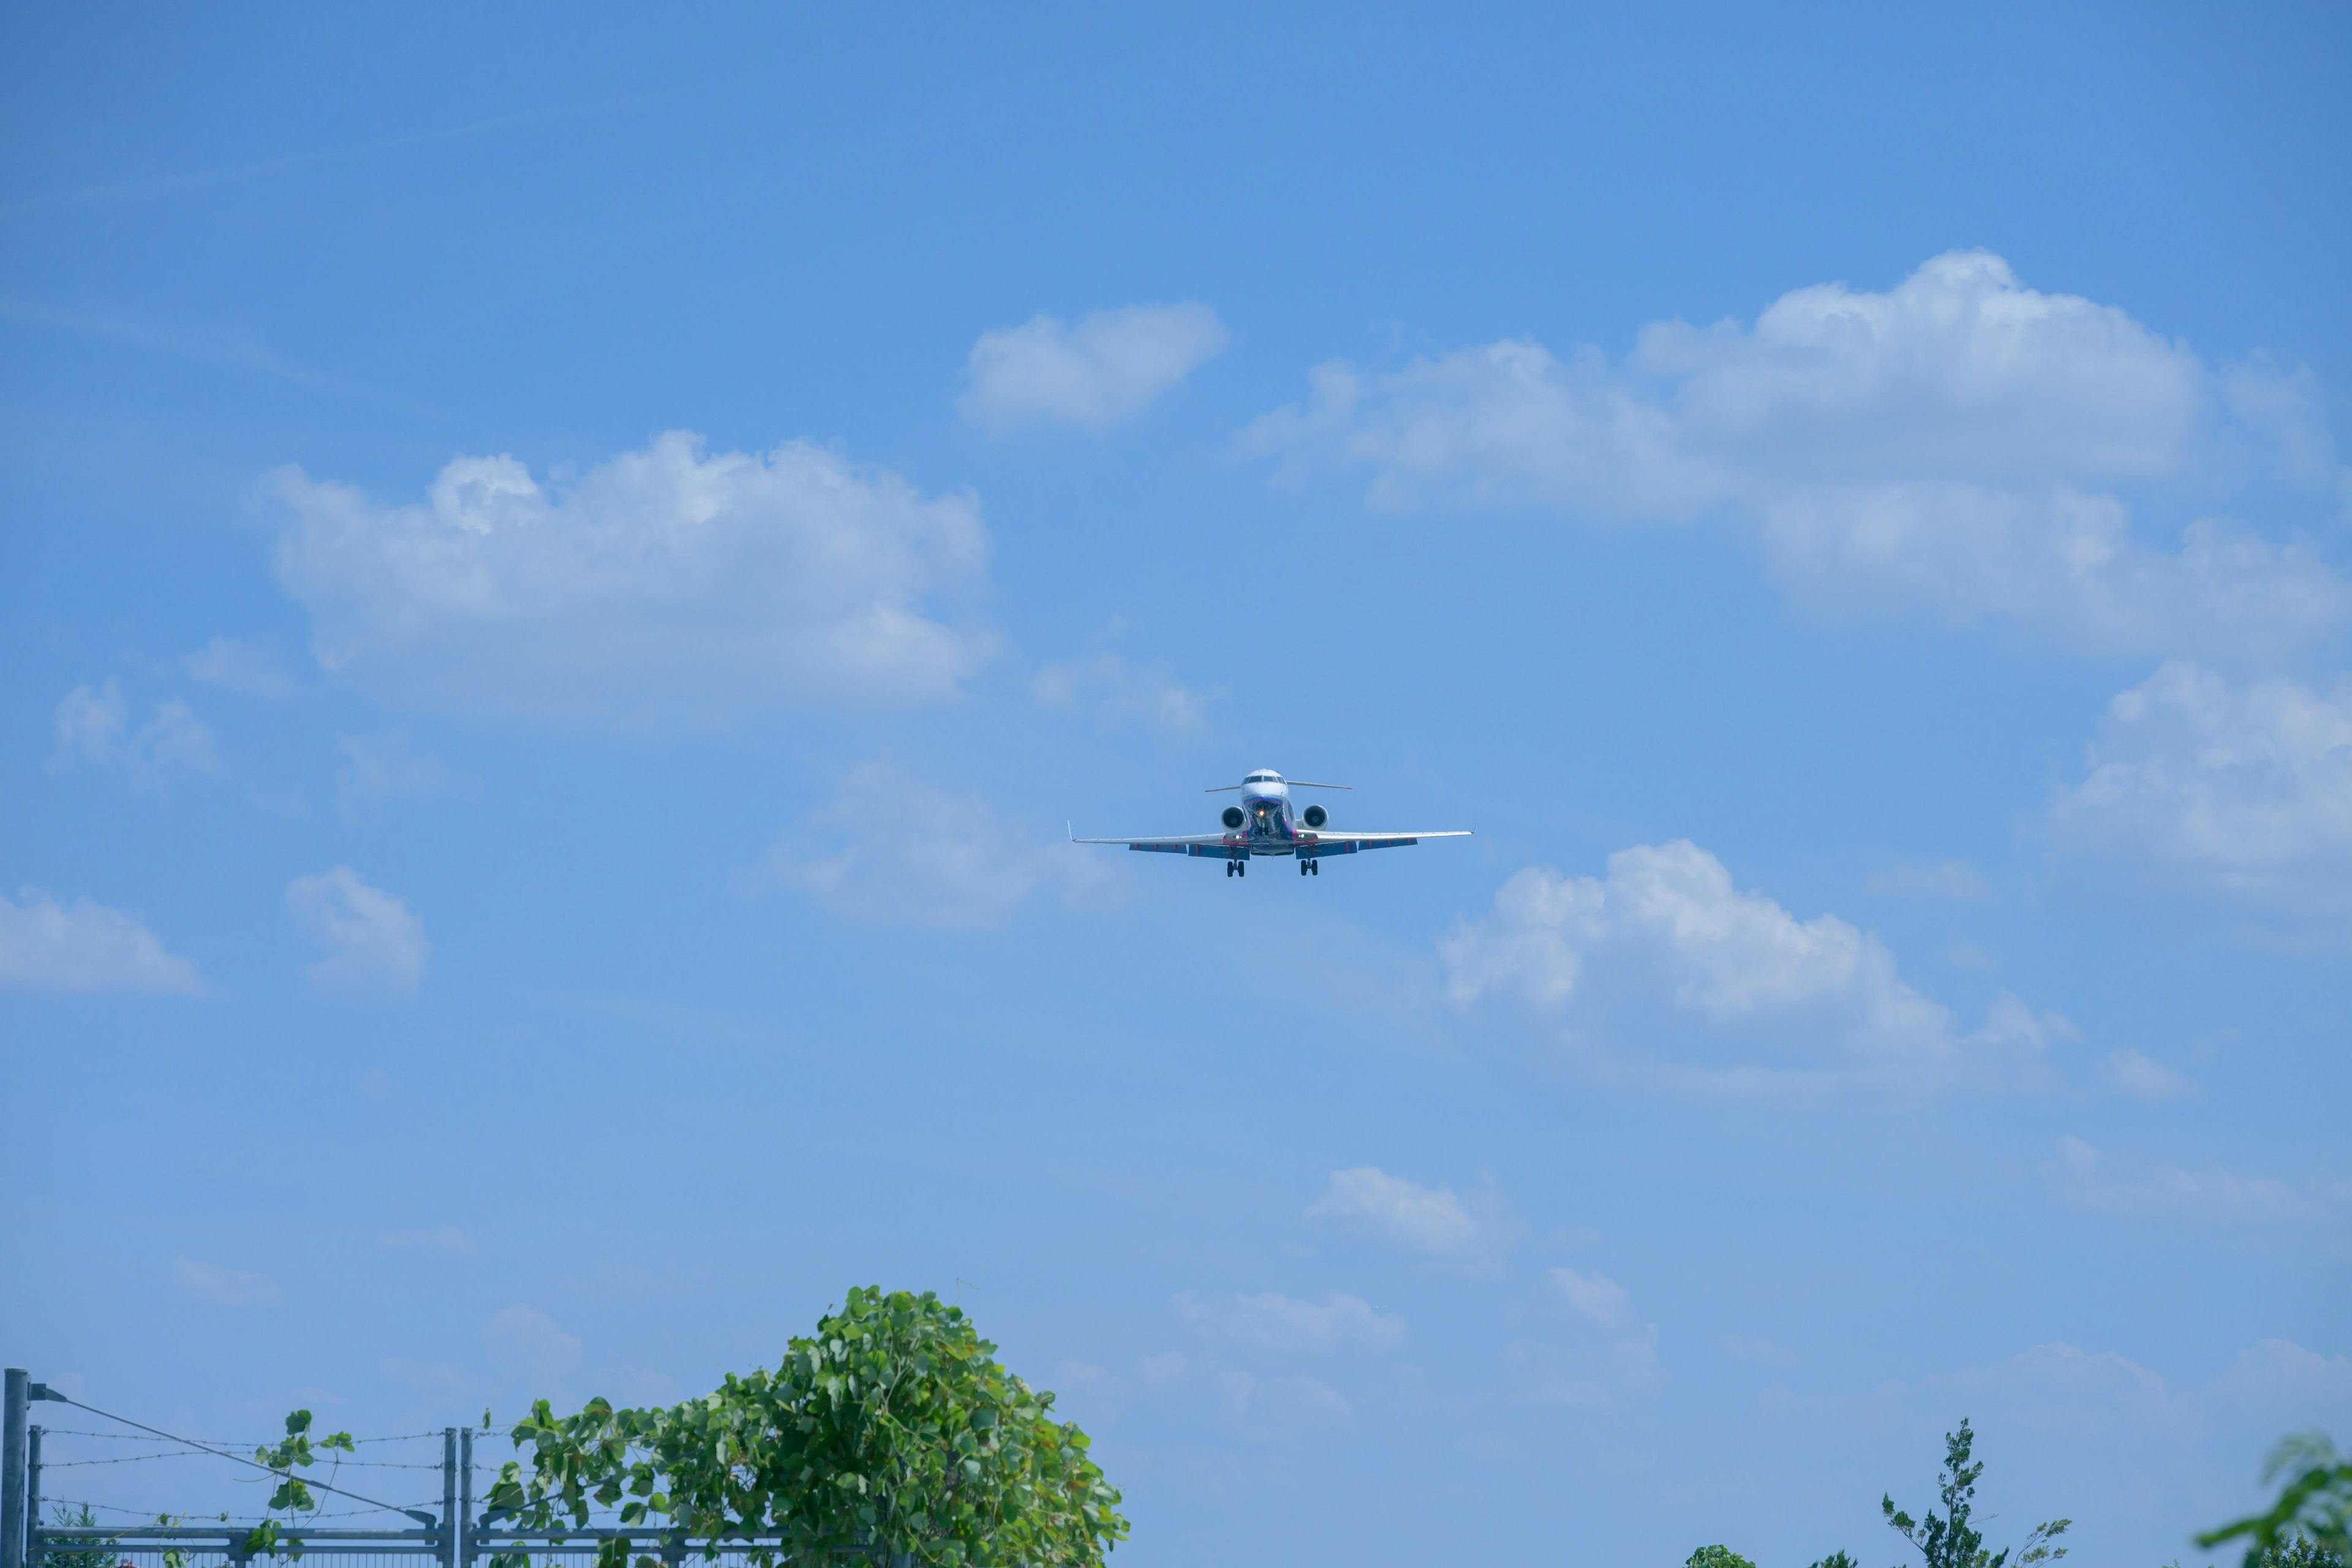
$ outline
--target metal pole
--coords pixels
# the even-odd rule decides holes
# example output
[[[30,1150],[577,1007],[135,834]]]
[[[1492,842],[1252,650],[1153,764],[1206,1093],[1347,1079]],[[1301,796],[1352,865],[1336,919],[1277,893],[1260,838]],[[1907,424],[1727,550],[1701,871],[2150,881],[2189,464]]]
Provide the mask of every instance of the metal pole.
[[[473,1464],[473,1428],[465,1427],[459,1433],[459,1474],[460,1487],[459,1506],[457,1512],[457,1545],[459,1568],[472,1568],[475,1554],[472,1536],[474,1525]]]
[[[0,1431],[0,1568],[24,1568],[26,1443],[29,1379],[26,1370],[8,1367],[5,1372],[5,1408],[0,1414],[5,1428]]]
[[[457,1485],[457,1440],[456,1428],[444,1428],[443,1488],[440,1536],[436,1554],[444,1568],[456,1568]]]
[[[38,1568],[45,1559],[41,1546],[42,1442],[45,1429],[35,1424],[27,1429],[26,1528],[26,1559],[35,1568]]]

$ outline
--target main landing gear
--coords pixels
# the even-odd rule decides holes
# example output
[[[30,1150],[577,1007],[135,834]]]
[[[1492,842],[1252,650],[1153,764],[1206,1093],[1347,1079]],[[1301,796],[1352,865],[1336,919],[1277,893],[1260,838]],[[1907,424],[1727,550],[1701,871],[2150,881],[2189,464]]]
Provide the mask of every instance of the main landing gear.
[[[1246,877],[1246,862],[1236,859],[1230,859],[1227,864],[1226,876],[1231,877],[1237,875]]]
[[[1319,876],[1319,859],[1309,857],[1302,857],[1299,861],[1299,871],[1302,876],[1313,875]]]

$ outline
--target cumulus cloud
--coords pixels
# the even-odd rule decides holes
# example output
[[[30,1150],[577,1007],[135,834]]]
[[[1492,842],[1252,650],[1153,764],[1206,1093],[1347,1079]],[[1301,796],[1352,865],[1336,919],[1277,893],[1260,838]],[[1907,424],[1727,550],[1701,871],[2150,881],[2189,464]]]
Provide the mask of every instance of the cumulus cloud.
[[[994,651],[996,635],[972,615],[987,586],[988,537],[971,496],[925,497],[901,478],[801,441],[761,454],[707,453],[698,435],[673,430],[551,492],[512,457],[461,457],[444,468],[423,502],[391,507],[289,468],[268,477],[262,490],[278,525],[277,575],[314,617],[314,654],[330,672],[387,700],[435,711],[642,730],[711,727],[763,710],[912,704],[947,697]]]
[[[173,699],[159,705],[148,721],[133,732],[128,730],[128,709],[116,680],[110,679],[102,688],[77,687],[59,701],[55,721],[58,742],[56,763],[77,759],[102,765],[121,763],[139,787],[160,791],[175,773],[215,777],[225,772],[215,736],[184,703]]]
[[[226,1268],[213,1264],[182,1257],[174,1259],[173,1279],[186,1292],[216,1304],[233,1307],[276,1304],[281,1297],[277,1282],[259,1274]]]
[[[1224,688],[1203,691],[1184,686],[1164,660],[1138,664],[1113,651],[1105,650],[1082,658],[1045,664],[1033,679],[1033,695],[1039,705],[1050,710],[1085,714],[1101,730],[1142,729],[1171,739],[1194,737],[1207,732],[1207,706],[1224,694]]]
[[[2341,677],[2326,691],[2284,679],[2242,683],[2177,660],[2112,700],[2089,749],[2082,780],[2054,788],[2043,817],[2056,872],[2068,881],[2135,894],[2183,891],[2210,897],[2258,921],[2352,935],[2352,678]]]
[[[2078,1036],[2067,1021],[2003,994],[1978,1030],[1962,1034],[1949,1010],[1908,984],[1883,943],[1832,914],[1802,921],[1767,896],[1737,889],[1721,861],[1686,840],[1612,854],[1605,878],[1565,877],[1545,867],[1522,869],[1503,885],[1487,917],[1461,923],[1439,943],[1450,997],[1465,1009],[1491,997],[1518,1003],[1530,1016],[1556,1024],[1570,1054],[1596,1072],[1664,1088],[1711,1092],[1812,1091],[1859,1086],[1910,1093],[1946,1088],[2021,1088],[2039,1081],[2046,1047]]]
[[[2105,652],[2257,654],[2299,646],[2352,622],[2352,585],[2309,550],[2207,518],[2163,547],[2137,537],[2130,495],[2207,493],[2261,461],[2269,474],[2329,492],[2343,487],[2308,379],[2247,365],[2222,374],[2111,306],[2022,288],[2000,257],[1969,251],[1937,257],[1884,294],[1824,284],[1783,295],[1750,328],[1654,323],[1620,366],[1587,348],[1562,361],[1534,342],[1504,341],[1373,375],[1338,363],[1314,372],[1310,399],[1260,418],[1244,437],[1244,448],[1279,458],[1286,483],[1322,468],[1370,470],[1371,505],[1386,509],[1541,509],[1599,520],[1677,522],[1726,514],[1757,531],[1773,576],[1799,601],[1838,612],[1922,611],[1957,624],[2011,622]]]
[[[495,1352],[526,1372],[544,1378],[559,1378],[575,1370],[581,1360],[583,1342],[577,1336],[563,1331],[545,1311],[520,1302],[499,1311],[482,1328],[481,1338]]]
[[[759,865],[737,875],[736,889],[749,895],[779,889],[801,894],[839,918],[871,925],[959,930],[995,928],[1036,898],[1082,900],[1105,873],[1066,843],[1007,817],[982,795],[951,792],[912,777],[892,764],[874,762],[845,775],[833,799],[804,815],[781,836]]]
[[[1307,1217],[1336,1225],[1409,1251],[1438,1258],[1466,1259],[1492,1252],[1507,1239],[1507,1223],[1498,1203],[1487,1199],[1473,1208],[1447,1186],[1426,1187],[1370,1165],[1333,1172],[1324,1193],[1307,1209]]]
[[[203,648],[182,658],[182,666],[194,679],[243,694],[276,700],[292,695],[294,684],[271,646],[215,637]]]
[[[2104,1214],[2230,1226],[2306,1220],[2324,1214],[2323,1205],[2277,1179],[2236,1174],[2216,1167],[2195,1170],[2171,1165],[2155,1167],[2139,1175],[2116,1178],[2107,1173],[2105,1154],[2087,1142],[2072,1135],[2061,1138],[2047,1172],[2061,1197],[2074,1206]]]
[[[1585,1275],[1566,1267],[1549,1269],[1547,1278],[1573,1310],[1602,1329],[1622,1328],[1632,1318],[1631,1298],[1622,1287],[1614,1280],[1598,1273]]]
[[[1326,1353],[1344,1350],[1382,1352],[1400,1350],[1406,1342],[1406,1325],[1401,1318],[1379,1312],[1360,1297],[1334,1292],[1319,1302],[1294,1299],[1279,1293],[1209,1298],[1184,1291],[1171,1303],[1180,1319],[1207,1339],[1269,1352]]]
[[[202,995],[207,988],[192,961],[169,952],[139,916],[81,899],[68,906],[34,888],[24,888],[14,901],[0,892],[0,987],[86,994],[118,991]]]
[[[436,755],[414,751],[404,730],[377,734],[340,737],[339,745],[344,760],[338,775],[338,803],[343,816],[355,820],[370,816],[394,798],[426,798],[453,791],[465,781]]]
[[[2186,1076],[2133,1048],[2125,1046],[2110,1051],[2101,1061],[2101,1075],[2118,1091],[2140,1100],[2158,1100],[2179,1098],[2189,1092],[2193,1086]]]
[[[404,1000],[415,997],[433,946],[425,936],[422,921],[398,898],[367,883],[348,866],[337,866],[326,873],[293,879],[287,890],[287,905],[299,935],[328,952],[328,956],[306,970],[315,991],[323,995],[348,1002]]]
[[[1097,311],[1072,325],[1041,313],[1020,327],[986,331],[971,349],[968,365],[970,386],[958,404],[965,416],[996,435],[1040,424],[1098,432],[1131,418],[1200,364],[1223,352],[1228,334],[1213,310],[1201,303],[1184,303]]]

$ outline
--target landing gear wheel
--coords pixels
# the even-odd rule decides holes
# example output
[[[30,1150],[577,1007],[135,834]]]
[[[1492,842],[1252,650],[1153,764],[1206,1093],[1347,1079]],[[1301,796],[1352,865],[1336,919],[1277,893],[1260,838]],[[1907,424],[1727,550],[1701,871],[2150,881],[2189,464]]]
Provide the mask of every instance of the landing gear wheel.
[[[1234,862],[1228,860],[1224,873],[1229,879],[1233,877],[1234,870]]]
[[[1246,874],[1247,865],[1245,860],[1235,861],[1236,875],[1245,878]]]
[[[1308,862],[1312,874],[1319,877],[1319,858]]]
[[[1298,864],[1299,874],[1303,877],[1310,874],[1311,860],[1305,858],[1301,858]]]

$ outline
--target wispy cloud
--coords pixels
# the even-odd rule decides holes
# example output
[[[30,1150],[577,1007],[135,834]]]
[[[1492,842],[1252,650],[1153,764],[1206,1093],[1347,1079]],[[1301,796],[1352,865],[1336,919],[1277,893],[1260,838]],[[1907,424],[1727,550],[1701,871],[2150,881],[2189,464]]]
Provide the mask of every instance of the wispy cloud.
[[[2074,1206],[2120,1216],[2167,1219],[2221,1226],[2256,1225],[2312,1219],[2326,1212],[2320,1204],[2275,1178],[2243,1175],[2216,1167],[2191,1169],[2175,1165],[2159,1166],[2137,1176],[2110,1176],[2104,1152],[2072,1135],[2060,1138],[2047,1172],[2061,1196]]]
[[[256,1273],[236,1270],[181,1256],[173,1261],[173,1279],[191,1294],[217,1304],[235,1307],[276,1304],[280,1299],[279,1288],[274,1280]]]
[[[257,342],[226,330],[159,325],[116,315],[65,309],[0,295],[0,321],[91,337],[159,353],[206,363],[279,380],[307,390],[367,402],[411,416],[437,419],[440,411],[405,396],[293,364]]]
[[[309,167],[342,159],[448,141],[498,129],[604,111],[626,105],[626,99],[509,113],[457,126],[272,157],[184,174],[103,183],[0,202],[0,220],[49,208],[130,200],[228,183],[278,172]]]

